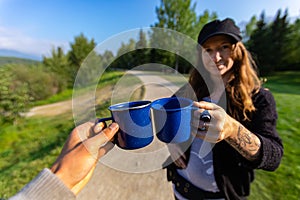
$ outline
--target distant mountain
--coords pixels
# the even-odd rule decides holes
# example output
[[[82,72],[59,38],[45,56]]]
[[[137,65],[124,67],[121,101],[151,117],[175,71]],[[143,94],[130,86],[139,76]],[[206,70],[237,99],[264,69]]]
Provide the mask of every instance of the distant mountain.
[[[35,55],[28,54],[21,52],[13,50],[5,49],[0,49],[0,56],[3,57],[12,57],[21,58],[33,60],[37,61],[41,61],[41,58]]]
[[[36,64],[40,62],[40,61],[29,59],[24,58],[10,57],[4,57],[0,56],[0,67],[6,64]]]

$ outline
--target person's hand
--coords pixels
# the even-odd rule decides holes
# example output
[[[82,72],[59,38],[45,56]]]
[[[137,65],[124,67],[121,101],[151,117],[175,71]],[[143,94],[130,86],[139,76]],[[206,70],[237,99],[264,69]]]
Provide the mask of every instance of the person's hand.
[[[229,137],[233,134],[237,132],[238,128],[238,124],[236,120],[229,116],[223,108],[213,103],[202,101],[200,102],[194,102],[194,106],[198,107],[200,109],[194,112],[194,116],[192,122],[193,131],[191,132],[195,135],[194,136],[202,139],[208,142],[212,143],[216,143]],[[204,110],[207,110],[211,116],[211,121],[209,122],[205,122],[199,119],[202,112],[204,112]]]
[[[51,168],[51,171],[63,181],[68,188],[76,195],[84,187],[91,177],[97,163],[98,159],[104,155],[108,151],[114,146],[110,141],[118,130],[119,128],[118,124],[113,123],[108,127],[102,130],[106,125],[103,123],[97,123],[88,122],[76,127],[70,134],[63,148],[61,153]]]
[[[184,150],[179,144],[169,143],[168,145],[168,149],[170,153],[170,156],[174,164],[179,168],[185,169],[187,166],[187,161],[188,163],[187,157]]]

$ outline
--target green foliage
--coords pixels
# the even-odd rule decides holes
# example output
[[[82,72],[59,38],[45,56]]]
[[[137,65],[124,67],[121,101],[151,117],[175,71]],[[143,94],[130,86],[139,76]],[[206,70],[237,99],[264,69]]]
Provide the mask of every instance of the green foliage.
[[[95,84],[95,82],[99,79],[98,74],[102,73],[106,70],[105,69],[101,62],[101,57],[97,55],[93,50],[88,56],[82,63],[76,74],[75,81],[73,88],[81,87],[85,87],[89,85]]]
[[[0,123],[6,123],[6,122],[10,123],[15,122],[21,117],[21,113],[26,111],[27,106],[28,108],[29,100],[29,89],[28,84],[20,82],[21,81],[17,80],[15,74],[11,71],[9,67],[1,67],[0,70],[0,78],[1,76],[0,83]]]
[[[94,39],[91,39],[90,41],[81,33],[79,36],[75,37],[74,42],[70,44],[71,49],[68,53],[68,59],[70,63],[70,70],[71,80],[75,80],[77,72],[89,54],[95,54],[95,52],[93,52],[94,47],[95,49],[96,44],[94,41]],[[73,86],[73,82],[72,84],[69,86]]]
[[[216,13],[208,14],[210,13],[206,10],[202,16],[197,16],[195,9],[197,4],[195,1],[192,5],[190,0],[161,0],[160,6],[156,7],[156,11],[158,22],[154,24],[154,27],[166,28],[174,30],[182,33],[189,36],[194,39],[197,39],[197,36],[203,25],[208,22],[208,21],[217,17]]]
[[[56,51],[53,47],[51,55],[53,57],[47,58],[48,57],[43,57],[43,63],[48,70],[54,72],[58,74],[61,73],[66,73],[66,68],[68,64],[68,60],[66,56],[65,56],[63,51],[61,47],[58,47]]]
[[[136,49],[143,48],[147,47],[147,42],[148,44],[147,40],[146,35],[142,30],[140,30],[139,35],[139,40],[136,44]]]
[[[58,82],[58,91],[62,91],[66,88],[68,84],[72,84],[73,83],[72,78],[74,77],[70,77],[70,70],[68,58],[64,53],[61,47],[58,47],[56,51],[53,47],[51,57],[43,57],[43,63],[46,69],[47,70],[52,73],[55,74],[57,82]]]
[[[158,21],[153,27],[162,28],[166,28],[174,30],[184,34],[190,37],[196,41],[198,34],[203,26],[209,21],[217,17],[216,13],[208,14],[210,13],[206,10],[202,16],[197,16],[195,10],[196,6],[196,2],[192,5],[190,0],[187,1],[183,0],[161,0],[160,6],[156,8],[156,12]],[[162,51],[156,49],[151,52],[151,58],[157,58],[160,60],[164,60],[164,63],[167,63],[167,66],[173,67],[178,72],[185,73],[189,72],[190,66],[185,60],[180,58],[178,54],[182,53],[186,54],[194,54],[196,48],[186,47],[182,40],[179,38],[168,37],[162,36],[160,32],[154,31],[151,35],[150,40],[152,44],[158,43],[168,45],[173,45],[175,49],[178,45],[177,53],[173,53]]]
[[[96,45],[93,38],[90,42],[82,33],[79,36],[75,37],[74,42],[70,44],[71,49],[69,53],[69,58],[71,65],[73,65],[78,68],[79,68],[83,61],[87,56],[95,47]]]
[[[13,57],[4,57],[0,56],[0,66],[3,66],[9,64],[20,64],[27,65],[27,64],[31,65],[41,63],[38,61],[28,59]]]
[[[58,81],[57,80],[53,73],[49,73],[41,64],[37,65],[10,64],[0,68],[0,76],[2,77],[0,81],[0,114],[1,112],[0,122],[6,122],[10,123],[15,122],[22,117],[22,113],[26,112],[28,108],[32,102],[48,98],[59,91]]]
[[[117,53],[116,59],[114,59],[112,63],[111,62],[109,68],[122,69],[132,69],[133,67],[137,67],[144,64],[152,62],[156,62],[154,60],[150,58],[150,51],[147,47],[149,42],[146,37],[146,35],[141,29],[139,33],[139,37],[138,41],[133,40],[135,39],[130,39],[128,43],[126,43],[128,44],[122,43]]]
[[[1,128],[0,139],[0,154],[1,158],[0,163],[0,196],[7,198],[15,193],[19,190],[35,176],[37,175],[40,170],[53,164],[63,145],[69,133],[74,125],[70,117],[62,116],[57,118],[30,118],[22,120],[18,125],[12,126],[5,126]]]
[[[251,21],[247,24],[246,25],[245,29],[243,33],[243,40],[246,41],[247,41],[252,34],[256,27],[257,21],[256,16],[254,16],[249,20]]]
[[[300,62],[300,50],[299,46],[300,42],[300,19],[296,19],[298,20],[295,20],[294,24],[291,24],[290,29],[290,34],[288,34],[287,39],[287,45],[283,45],[286,47],[286,53],[284,57],[284,62],[285,60],[286,64],[280,67],[285,67],[280,69],[291,70],[299,70]]]
[[[276,49],[276,50],[269,53],[272,53],[272,59],[270,59],[269,64],[274,66],[276,71],[277,71],[283,66],[286,64],[285,56],[288,48],[286,48],[288,43],[287,37],[290,32],[289,22],[287,21],[288,19],[288,13],[286,9],[285,13],[281,17],[281,10],[278,10],[275,18],[273,22],[270,27],[271,31],[271,39],[272,49]],[[273,58],[282,58],[277,60]]]
[[[249,39],[246,44],[249,50],[254,56],[257,59],[260,70],[260,74],[263,75],[270,74],[275,71],[289,70],[291,69],[295,70],[299,70],[299,62],[300,64],[299,55],[299,33],[300,31],[299,20],[296,20],[294,24],[291,24],[288,20],[288,14],[287,9],[282,15],[281,9],[279,9],[273,21],[267,22],[264,12],[262,12],[259,20],[257,22],[254,17],[247,26],[248,37],[250,33],[251,34]],[[253,22],[256,22],[256,27],[254,28]]]
[[[129,44],[126,44],[122,42],[121,46],[118,50],[117,55],[117,59],[113,61],[113,62],[110,67],[115,68],[126,69],[130,69],[133,65],[134,67],[133,62],[134,56],[132,56],[133,51],[136,49],[136,42],[134,39],[130,39],[128,43]]]
[[[10,68],[15,77],[15,81],[17,81],[28,86],[28,93],[30,97],[31,101],[35,101],[45,99],[55,94],[59,91],[58,86],[58,82],[53,73],[50,73],[45,70],[42,65],[25,66],[19,65],[11,65]]]
[[[66,113],[53,117],[43,117],[39,116],[31,118],[26,118],[20,119],[20,123],[13,125],[6,124],[1,126],[0,133],[0,184],[0,198],[7,198],[13,195],[34,177],[36,176],[41,169],[49,167],[53,164],[60,152],[62,147],[70,132],[74,126],[74,122],[72,118],[72,113]],[[98,88],[100,90],[105,86],[116,83],[123,74],[123,72],[107,72],[101,78]],[[106,116],[110,113],[107,108],[110,102],[106,101],[98,105],[97,112],[100,116]],[[60,99],[58,96],[56,99]]]
[[[41,100],[33,103],[34,106],[50,104],[51,103],[55,103],[60,101],[69,100],[72,98],[73,92],[73,88],[71,89],[67,89],[46,99]],[[110,71],[103,73],[100,80],[98,83],[98,88],[101,88],[114,83],[121,78],[124,73],[125,72],[119,71]],[[87,90],[91,88],[87,87],[85,88],[78,92],[80,92],[84,93]]]
[[[260,69],[260,75],[264,75],[269,72],[273,71],[273,66],[269,65],[268,63],[271,58],[270,50],[271,52],[271,46],[265,44],[270,44],[271,42],[271,36],[270,38],[271,33],[270,29],[265,21],[265,15],[266,14],[262,13],[259,20],[256,25],[258,29],[255,29],[251,35],[247,45],[249,49],[249,50],[254,56],[257,59],[258,63],[257,63]]]
[[[110,51],[106,50],[102,55],[99,55],[101,59],[102,66],[105,67],[106,67],[113,61],[114,57],[113,53]]]
[[[93,50],[96,45],[93,39],[89,40],[81,33],[79,36],[75,37],[74,42],[70,44],[70,49],[65,55],[61,47],[52,50],[52,53],[51,57],[43,57],[43,63],[46,69],[51,72],[55,74],[56,79],[58,82],[58,92],[62,91],[66,88],[72,88],[76,79],[76,86],[85,86],[93,82],[95,78],[95,71],[100,68],[103,68],[113,60],[113,54],[109,51],[105,51],[103,55],[99,55]],[[79,69],[80,73],[78,74]]]

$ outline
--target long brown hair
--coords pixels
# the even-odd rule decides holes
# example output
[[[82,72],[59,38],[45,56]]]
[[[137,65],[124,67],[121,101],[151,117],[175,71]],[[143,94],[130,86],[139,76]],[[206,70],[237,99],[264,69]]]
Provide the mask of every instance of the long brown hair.
[[[254,61],[251,55],[244,46],[242,42],[238,42],[233,45],[232,53],[232,57],[234,61],[233,72],[229,78],[229,80],[225,87],[227,99],[227,110],[230,115],[239,121],[244,120],[250,120],[249,116],[255,109],[252,100],[252,95],[258,92],[261,84],[256,71],[256,66]],[[191,73],[189,80],[190,85],[191,85],[199,100],[209,95],[207,88],[207,84],[202,77],[208,74],[200,74],[198,70],[194,68]],[[198,67],[203,67],[202,59],[200,58]],[[241,119],[241,113],[243,114]],[[206,70],[201,70],[202,72]]]

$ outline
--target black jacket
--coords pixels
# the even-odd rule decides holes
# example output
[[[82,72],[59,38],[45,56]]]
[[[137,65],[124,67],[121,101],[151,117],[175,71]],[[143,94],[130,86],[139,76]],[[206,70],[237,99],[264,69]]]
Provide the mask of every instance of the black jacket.
[[[270,91],[262,88],[252,98],[256,110],[251,117],[251,122],[245,123],[246,122],[241,122],[245,127],[260,138],[261,142],[261,158],[254,162],[251,162],[247,160],[225,141],[222,141],[216,144],[213,149],[213,157],[214,173],[217,184],[221,192],[225,195],[226,199],[246,199],[244,198],[250,194],[250,184],[254,179],[254,169],[261,169],[269,171],[274,171],[280,164],[283,153],[283,147],[282,142],[276,130],[276,125],[277,117],[276,106],[274,98]]]

